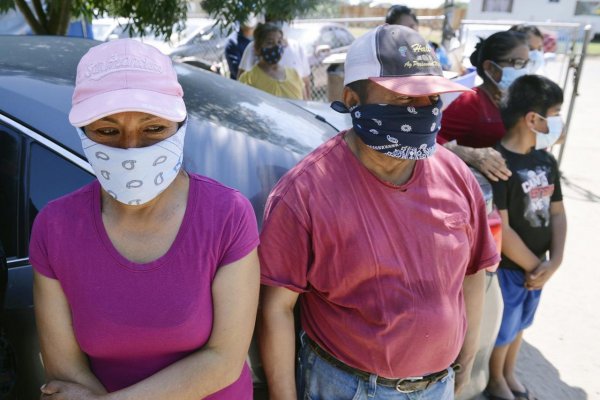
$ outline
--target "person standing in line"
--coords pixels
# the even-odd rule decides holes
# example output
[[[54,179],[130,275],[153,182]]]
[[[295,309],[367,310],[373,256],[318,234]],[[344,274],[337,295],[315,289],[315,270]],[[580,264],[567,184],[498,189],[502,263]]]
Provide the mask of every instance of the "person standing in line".
[[[42,399],[73,400],[109,400],[142,399],[146,400],[253,399],[252,379],[246,359],[254,326],[259,291],[258,232],[252,205],[240,193],[206,177],[187,173],[183,167],[183,149],[187,123],[183,92],[170,58],[155,48],[132,39],[121,39],[93,46],[79,61],[69,121],[75,128],[97,180],[72,193],[49,203],[36,217],[32,231],[29,254],[34,271],[34,299],[36,319],[47,383],[41,387]]]
[[[419,21],[417,16],[411,8],[403,5],[393,5],[387,10],[385,23],[406,26],[418,32],[419,28]],[[439,60],[443,69],[448,70],[452,70],[452,64],[444,47],[437,43],[430,41],[429,43],[433,51]]]
[[[282,67],[289,68],[293,68],[301,78],[304,84],[304,89],[303,98],[307,100],[311,100],[311,82],[310,78],[311,74],[311,70],[308,58],[301,44],[297,41],[291,38],[286,38],[284,34],[283,45],[284,51],[279,63]],[[256,46],[247,46],[242,56],[239,67],[238,74],[238,79],[244,72],[252,69],[260,60],[260,52],[256,50]],[[267,21],[266,23],[276,25],[283,32],[281,23],[271,22]]]
[[[520,24],[512,26],[509,30],[519,32],[526,35],[529,48],[529,57],[528,70],[530,74],[540,74],[544,75],[545,60],[544,51],[544,36],[540,30],[535,25]],[[554,144],[555,145],[565,144],[564,143],[566,137],[564,129],[562,134]],[[546,37],[550,39],[550,36]]]
[[[528,73],[529,51],[525,36],[519,32],[504,31],[495,33],[479,42],[470,57],[471,64],[477,68],[477,74],[483,79],[483,83],[472,91],[463,93],[444,110],[442,117],[442,126],[437,141],[459,156],[463,161],[479,170],[491,181],[505,180],[509,178],[511,173],[500,154],[493,148],[506,133],[501,117],[499,107],[502,97],[515,79]]]
[[[253,46],[257,54],[259,54],[259,62],[254,65],[250,70],[243,73],[239,78],[240,82],[254,87],[276,96],[301,100],[304,94],[304,83],[298,74],[295,69],[283,66],[280,62],[283,54],[287,51],[283,44],[284,40],[283,31],[276,25],[269,23],[258,25],[254,33],[254,39]]]
[[[479,185],[466,165],[452,153],[436,144],[442,106],[439,93],[470,90],[444,78],[439,62],[419,33],[403,26],[382,25],[364,34],[350,46],[345,63],[345,86],[342,101],[331,104],[337,111],[350,113],[353,127],[328,140],[287,173],[274,188],[267,203],[259,250],[262,282],[258,337],[271,400],[314,399],[344,399],[369,400],[413,398],[443,400],[453,399],[469,380],[478,342],[484,292],[484,268],[497,264],[499,256],[487,224],[485,205]],[[294,307],[300,299],[301,328],[296,380]]]
[[[238,31],[231,34],[228,39],[225,49],[225,56],[228,66],[231,80],[237,80],[238,76],[238,71],[241,59],[245,49],[252,40],[253,38],[253,33],[257,23],[256,18],[250,17],[249,19],[240,24],[240,27]]]
[[[519,32],[526,35],[527,41],[529,48],[529,57],[528,70],[531,75],[537,73],[545,66],[544,55],[544,37],[540,30],[535,25],[519,24],[511,27],[509,31]]]
[[[561,191],[560,176],[556,160],[546,149],[556,141],[562,133],[563,123],[559,114],[563,99],[563,92],[555,82],[538,75],[527,75],[516,80],[510,88],[506,102],[501,107],[501,113],[507,132],[496,148],[506,160],[513,175],[506,181],[493,182],[494,199],[502,219],[502,258],[498,271],[498,275],[504,303],[504,310],[499,333],[490,361],[490,379],[485,393],[490,400],[527,400],[535,398],[516,375],[516,364],[524,330],[531,325],[539,303],[542,289],[562,263],[566,237],[567,221]]]

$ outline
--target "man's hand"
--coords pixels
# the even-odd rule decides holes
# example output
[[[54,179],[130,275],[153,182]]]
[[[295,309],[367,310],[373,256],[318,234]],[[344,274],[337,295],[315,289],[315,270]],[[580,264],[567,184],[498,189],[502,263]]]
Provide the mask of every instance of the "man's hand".
[[[495,182],[499,180],[508,180],[512,173],[507,167],[504,159],[498,151],[490,147],[486,148],[475,148],[470,151],[472,152],[470,162],[474,167],[480,171],[489,179]]]
[[[455,387],[454,392],[456,397],[462,390],[462,389],[468,385],[471,376],[473,363],[470,363],[468,367],[461,366],[461,368],[457,371],[455,371]]]
[[[104,399],[105,396],[96,393],[84,386],[79,384],[66,382],[57,380],[54,380],[42,386],[41,390],[42,394],[40,398],[42,400],[97,400]]]
[[[470,379],[471,373],[480,341],[480,329],[483,312],[483,307],[485,296],[485,270],[480,270],[474,274],[466,276],[463,282],[463,293],[467,318],[467,330],[463,344],[456,361],[462,367],[456,372],[455,381],[455,393],[459,392],[466,386]]]
[[[558,268],[558,265],[556,265],[550,260],[541,263],[535,270],[530,273],[526,274],[526,280],[525,287],[530,290],[538,290],[543,288],[546,283]]]

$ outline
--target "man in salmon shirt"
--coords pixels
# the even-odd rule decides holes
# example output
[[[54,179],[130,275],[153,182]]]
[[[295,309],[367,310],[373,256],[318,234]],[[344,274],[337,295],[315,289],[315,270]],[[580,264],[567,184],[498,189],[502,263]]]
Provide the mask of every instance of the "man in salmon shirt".
[[[353,127],[328,140],[287,173],[274,188],[267,203],[259,251],[262,283],[259,341],[271,399],[408,399],[418,395],[420,399],[452,400],[469,377],[478,340],[484,293],[484,269],[500,261],[488,226],[484,201],[478,183],[464,163],[449,151],[435,144],[441,116],[440,93],[470,90],[444,78],[438,61],[427,42],[416,32],[403,26],[382,25],[358,38],[350,47],[345,64],[345,87],[342,102],[332,104],[333,109],[351,114]],[[295,353],[294,307],[300,298],[300,353]],[[463,369],[453,368],[457,362]]]

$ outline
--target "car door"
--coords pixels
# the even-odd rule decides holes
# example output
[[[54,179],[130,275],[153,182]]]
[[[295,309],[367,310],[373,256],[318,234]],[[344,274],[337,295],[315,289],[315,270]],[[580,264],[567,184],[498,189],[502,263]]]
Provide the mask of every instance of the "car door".
[[[8,276],[7,271],[6,255],[1,240],[0,242],[0,326],[0,399],[8,400],[15,399],[14,390],[16,379],[16,365],[13,347],[6,337],[4,330],[5,325],[3,312],[4,308],[4,301],[6,290]]]
[[[32,281],[33,273],[28,256],[29,238],[32,224],[38,212],[50,201],[74,190],[91,181],[93,177],[86,162],[62,148],[54,142],[18,123],[0,115],[0,239],[4,245],[8,270],[8,275],[4,317],[6,336],[14,348],[17,368],[16,398],[30,399],[39,398],[39,388],[43,380],[43,372],[41,363],[33,310]]]

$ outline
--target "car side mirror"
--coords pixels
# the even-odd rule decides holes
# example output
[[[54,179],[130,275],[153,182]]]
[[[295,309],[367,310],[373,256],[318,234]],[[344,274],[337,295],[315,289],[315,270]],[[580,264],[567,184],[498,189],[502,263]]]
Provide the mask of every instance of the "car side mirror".
[[[330,52],[331,51],[331,47],[328,45],[320,45],[316,47],[315,52],[315,56],[319,57],[323,57],[327,56]]]

